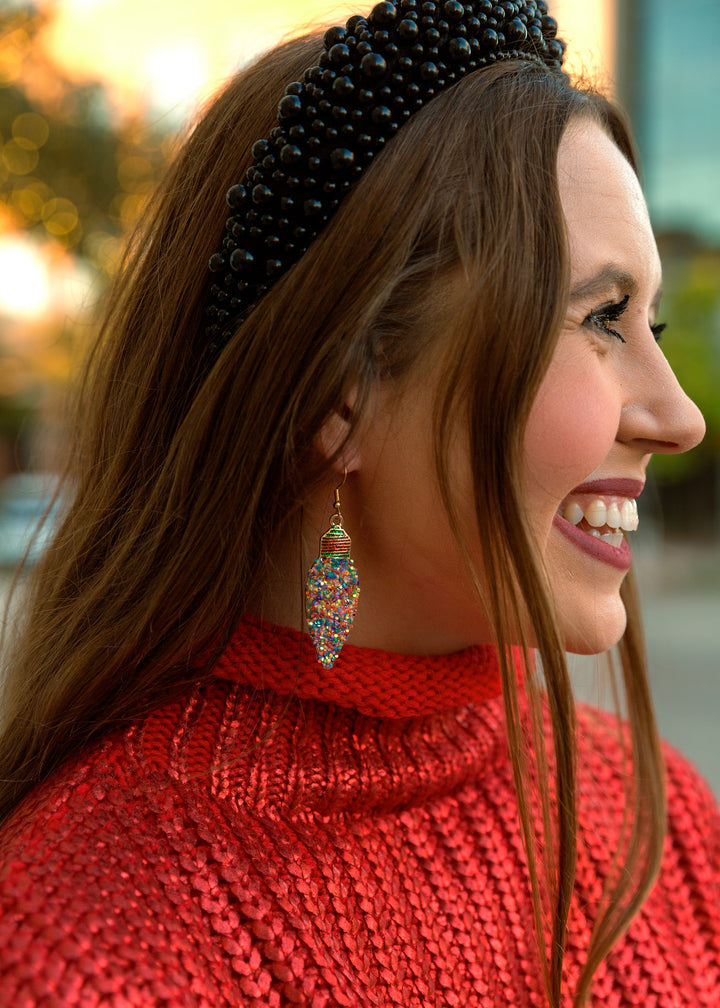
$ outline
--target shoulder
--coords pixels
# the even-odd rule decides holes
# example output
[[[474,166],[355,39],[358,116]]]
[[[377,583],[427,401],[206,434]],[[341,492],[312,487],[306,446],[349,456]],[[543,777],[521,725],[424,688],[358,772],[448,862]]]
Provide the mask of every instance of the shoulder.
[[[238,886],[238,894],[254,906],[259,898],[252,880],[240,880],[225,848],[231,833],[218,807],[204,807],[193,784],[173,779],[165,766],[134,757],[132,730],[108,741],[66,766],[29,796],[0,834],[0,1004],[24,1004],[55,1008],[132,1005],[136,1008],[218,1007],[243,1004],[242,990],[228,978],[234,958],[245,962],[251,953],[251,939],[241,926],[233,930],[222,905],[223,872]]]

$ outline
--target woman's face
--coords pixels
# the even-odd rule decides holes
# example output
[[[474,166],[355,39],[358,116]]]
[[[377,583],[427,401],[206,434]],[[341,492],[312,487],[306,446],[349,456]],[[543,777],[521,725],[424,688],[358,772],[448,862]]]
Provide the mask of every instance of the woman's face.
[[[559,148],[558,167],[560,193],[568,230],[571,260],[571,297],[554,355],[530,412],[524,443],[522,477],[527,513],[559,613],[568,651],[599,653],[619,641],[627,617],[619,593],[631,559],[622,528],[635,525],[635,501],[643,487],[647,466],[653,452],[683,452],[701,441],[705,427],[699,411],[680,388],[653,333],[661,279],[660,264],[643,197],[632,169],[606,134],[592,122],[577,121],[569,127]],[[491,639],[464,560],[455,544],[437,487],[432,450],[432,384],[415,382],[390,411],[379,408],[376,419],[359,446],[347,492],[347,520],[363,591],[353,636],[357,643],[415,652],[447,651]],[[455,476],[451,487],[464,533],[474,525],[468,452],[459,447],[450,467]],[[482,571],[482,544],[473,545],[470,533],[475,565]]]

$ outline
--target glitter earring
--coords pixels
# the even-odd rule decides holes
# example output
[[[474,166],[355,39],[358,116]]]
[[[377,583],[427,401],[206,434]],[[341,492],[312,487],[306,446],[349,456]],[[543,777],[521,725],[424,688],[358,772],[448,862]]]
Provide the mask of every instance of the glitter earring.
[[[348,474],[346,469],[342,481],[335,490],[334,509],[330,519],[330,527],[320,538],[320,555],[308,572],[306,583],[306,618],[320,664],[328,669],[333,666],[351,629],[357,608],[360,591],[358,573],[350,554],[351,540],[343,527],[339,492]]]

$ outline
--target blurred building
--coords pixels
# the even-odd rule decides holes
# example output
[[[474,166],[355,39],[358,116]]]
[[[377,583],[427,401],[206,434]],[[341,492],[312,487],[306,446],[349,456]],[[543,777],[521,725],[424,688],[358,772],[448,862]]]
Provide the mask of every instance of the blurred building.
[[[618,94],[632,118],[640,148],[646,192],[657,231],[692,234],[706,244],[720,247],[720,7],[718,0],[685,0],[681,6],[676,0],[617,0]]]
[[[665,530],[691,536],[720,538],[720,352],[720,1],[712,0],[638,0],[615,0],[618,98],[630,115],[638,145],[644,186],[664,266],[663,318],[670,324],[663,344],[680,380],[705,413],[708,431],[704,444],[690,455],[677,460],[657,459],[652,468],[659,477],[662,516]]]

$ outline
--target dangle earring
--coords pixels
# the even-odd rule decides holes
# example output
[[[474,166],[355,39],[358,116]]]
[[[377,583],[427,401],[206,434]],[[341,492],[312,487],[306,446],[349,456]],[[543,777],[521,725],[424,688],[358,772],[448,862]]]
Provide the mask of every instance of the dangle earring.
[[[339,492],[348,474],[345,469],[343,479],[335,490],[333,514],[330,519],[330,527],[320,538],[320,555],[308,572],[306,583],[306,618],[320,664],[325,668],[332,668],[351,629],[357,608],[360,591],[358,573],[350,555],[351,539],[343,528]]]

